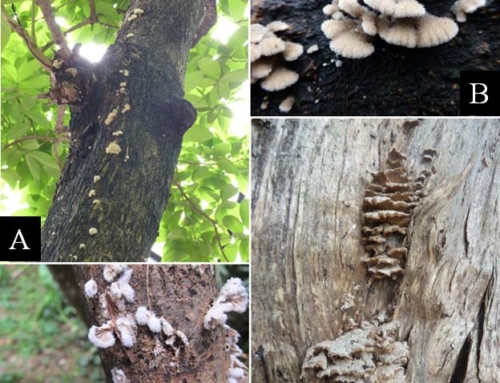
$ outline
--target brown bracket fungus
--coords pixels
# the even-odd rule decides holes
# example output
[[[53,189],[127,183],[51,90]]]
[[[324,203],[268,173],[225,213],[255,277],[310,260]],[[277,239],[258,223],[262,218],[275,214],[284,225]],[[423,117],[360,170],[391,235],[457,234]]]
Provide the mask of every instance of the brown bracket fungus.
[[[387,169],[372,174],[372,181],[365,193],[363,204],[363,212],[364,224],[362,228],[362,241],[364,245],[367,257],[362,262],[367,266],[369,275],[375,279],[396,278],[404,273],[404,266],[407,254],[407,238],[408,228],[411,222],[413,210],[417,207],[419,202],[423,196],[422,190],[425,182],[431,173],[425,169],[418,177],[411,177],[408,170],[405,166],[406,157],[395,149],[388,154]],[[432,151],[426,150],[423,155],[427,155]]]
[[[308,349],[302,366],[302,379],[311,371],[319,378],[333,378],[332,382],[353,382],[357,383],[374,382],[405,383],[405,366],[408,362],[409,352],[407,343],[396,341],[397,322],[392,322],[378,326],[366,322],[362,328],[356,328],[338,337],[334,340],[321,342]]]

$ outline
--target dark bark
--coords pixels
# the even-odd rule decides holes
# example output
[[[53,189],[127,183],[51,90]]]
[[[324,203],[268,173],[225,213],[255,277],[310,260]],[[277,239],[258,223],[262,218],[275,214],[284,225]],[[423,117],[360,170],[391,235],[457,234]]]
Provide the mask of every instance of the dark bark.
[[[264,0],[261,8],[255,7],[253,21],[265,24],[274,20],[282,20],[292,25],[291,30],[282,34],[292,41],[303,44],[305,49],[318,43],[320,51],[311,55],[305,54],[295,63],[287,63],[287,67],[296,70],[301,76],[298,82],[292,87],[279,92],[264,92],[257,83],[252,86],[252,116],[275,116],[283,114],[277,109],[281,101],[290,94],[296,96],[296,102],[289,115],[374,116],[437,115],[453,116],[459,115],[460,97],[460,71],[488,71],[500,69],[500,40],[498,36],[498,25],[500,21],[500,3],[494,1],[467,17],[467,22],[459,24],[459,34],[448,43],[432,48],[410,49],[391,45],[378,38],[374,38],[375,53],[364,59],[341,59],[344,65],[339,69],[330,61],[336,57],[329,47],[329,42],[320,29],[321,23],[328,18],[321,11],[326,1],[294,0],[285,2],[277,0]],[[456,0],[447,0],[438,2],[421,0],[429,12],[437,16],[454,17],[450,10],[451,6]],[[268,96],[270,101],[267,110],[260,109],[264,96]]]
[[[55,194],[54,201],[42,231],[42,261],[89,261],[98,262],[121,261],[142,261],[146,259],[157,236],[158,225],[168,200],[171,181],[181,147],[183,134],[194,122],[196,113],[192,106],[183,99],[183,84],[187,57],[204,12],[205,0],[146,1],[134,0],[127,12],[115,44],[111,46],[100,64],[93,68],[80,63],[78,74],[86,77],[80,82],[81,99],[72,100],[70,129],[72,136],[71,149]],[[107,154],[106,150],[113,141],[122,149],[119,154]],[[145,10],[134,20],[129,20],[135,8]],[[118,112],[111,124],[106,122],[114,108]],[[125,104],[129,104],[131,109],[122,114]],[[126,82],[125,93],[120,92],[121,84]],[[89,235],[90,228],[96,228],[97,234]],[[120,130],[123,135],[112,135]],[[95,176],[101,177],[98,181],[94,181]]]
[[[145,326],[138,326],[136,343],[130,348],[125,348],[118,339],[113,347],[99,350],[108,382],[112,383],[111,370],[115,368],[123,370],[130,382],[215,383],[225,381],[229,365],[229,357],[225,349],[225,339],[222,327],[207,332],[203,327],[203,319],[211,304],[217,298],[217,287],[213,266],[200,266],[134,265],[130,284],[135,290],[135,302],[126,304],[124,311],[119,311],[119,316],[129,313],[135,313],[138,306],[145,306],[153,311],[158,317],[163,316],[175,329],[184,332],[190,343],[189,349],[178,339],[174,345],[180,349],[176,357],[174,348],[164,345],[164,352],[154,356],[155,338],[164,341],[164,335],[154,334]],[[91,265],[78,265],[73,267],[78,277],[78,283],[82,292],[85,282],[92,278],[98,283],[98,294],[104,294],[111,284],[103,279],[103,266]],[[103,318],[103,312],[98,297],[87,298],[89,315],[92,324],[99,326],[110,318]]]
[[[498,238],[500,141],[497,121],[474,119],[425,120],[418,124],[397,120],[366,119],[348,120],[320,119],[261,120],[252,127],[252,380],[260,383],[293,382],[333,382],[335,378],[299,380],[306,349],[320,342],[336,339],[346,328],[349,319],[371,321],[382,312],[392,321],[399,322],[398,341],[407,341],[410,353],[405,373],[406,383],[483,383],[500,381],[498,317],[500,291]],[[410,174],[416,175],[429,164],[421,160],[424,149],[437,149],[435,168],[424,188],[424,196],[415,209],[408,230],[404,275],[395,280],[385,279],[371,282],[362,259],[367,258],[361,235],[364,191],[372,180],[370,173],[385,169],[385,162],[392,147],[407,155]],[[352,294],[352,305],[343,308],[347,294]]]
[[[76,276],[73,268],[68,265],[48,265],[53,277],[57,282],[64,297],[67,303],[73,306],[77,312],[78,315],[86,325],[90,326],[89,319],[86,310],[86,302],[81,290],[77,283]]]

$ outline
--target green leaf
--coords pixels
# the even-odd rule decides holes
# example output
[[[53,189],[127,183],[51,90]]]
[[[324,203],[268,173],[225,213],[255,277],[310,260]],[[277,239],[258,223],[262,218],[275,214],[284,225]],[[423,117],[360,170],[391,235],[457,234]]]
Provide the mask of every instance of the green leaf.
[[[4,16],[2,14],[1,21],[1,50],[3,51],[4,48],[7,44],[10,38],[11,33],[11,29],[10,26]]]
[[[243,226],[240,220],[236,217],[231,215],[228,215],[224,217],[222,223],[223,221],[224,226],[225,226],[234,233],[239,233],[243,232]]]
[[[250,227],[250,213],[249,200],[245,198],[240,204],[240,214],[242,221],[243,225],[248,228]]]
[[[224,81],[230,83],[236,83],[240,84],[248,79],[248,72],[245,68],[245,70],[241,70],[233,71],[226,73],[221,79],[221,81]]]
[[[244,238],[240,240],[239,251],[240,254],[243,262],[247,262],[249,259],[249,253],[250,245],[249,240],[248,238]]]
[[[198,65],[201,70],[208,76],[212,78],[217,80],[220,76],[221,70],[219,63],[211,58],[207,57],[203,57],[199,62]]]
[[[42,170],[40,166],[38,161],[29,154],[33,153],[31,152],[26,155],[25,160],[31,174],[37,183],[40,179],[41,172]]]
[[[221,188],[220,194],[222,201],[226,201],[230,199],[229,198],[233,197],[238,191],[238,190],[235,186],[231,184],[227,184]]]

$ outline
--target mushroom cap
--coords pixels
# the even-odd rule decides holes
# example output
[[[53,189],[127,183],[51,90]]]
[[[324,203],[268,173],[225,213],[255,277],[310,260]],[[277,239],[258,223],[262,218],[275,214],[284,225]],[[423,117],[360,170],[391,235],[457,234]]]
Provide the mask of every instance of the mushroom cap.
[[[456,36],[458,32],[458,26],[452,19],[444,17],[438,17],[428,14],[418,19],[417,46],[420,47],[433,47],[448,42]]]
[[[285,49],[283,53],[283,58],[287,61],[294,61],[296,60],[303,54],[304,50],[303,46],[300,44],[289,42],[285,42]]]
[[[275,68],[267,78],[261,82],[261,87],[268,91],[278,91],[286,88],[294,84],[299,79],[299,75],[295,72],[283,67]]]
[[[262,55],[261,49],[259,44],[253,43],[251,43],[250,46],[250,59],[251,63],[252,63],[259,59]]]
[[[278,32],[286,30],[290,28],[290,25],[284,22],[280,21],[274,21],[266,25],[266,28],[271,31],[274,32]]]
[[[390,44],[412,48],[417,47],[417,35],[415,27],[415,23],[413,19],[402,19],[398,20],[393,24],[385,17],[378,18],[377,25],[378,33],[381,38]]]
[[[295,102],[295,97],[291,96],[289,96],[286,98],[281,102],[279,106],[279,110],[284,113],[289,113],[292,108]]]
[[[347,31],[356,27],[357,23],[356,21],[350,19],[346,19],[336,20],[331,19],[323,22],[321,28],[324,34],[328,39],[332,39],[341,34]]]
[[[371,12],[368,11],[363,14],[361,18],[362,21],[361,26],[363,30],[363,32],[371,36],[375,36],[377,33],[377,16],[375,13]]]
[[[273,68],[274,60],[271,58],[264,57],[256,61],[251,64],[251,74],[252,78],[259,79],[267,77],[271,72]]]
[[[258,44],[260,48],[261,55],[264,56],[271,56],[284,51],[285,49],[285,45],[284,41],[279,38],[275,36],[265,38]]]
[[[264,38],[265,32],[269,31],[266,27],[260,24],[251,24],[250,31],[250,42],[253,43],[258,43]]]
[[[94,325],[89,329],[88,338],[96,347],[103,348],[108,348],[114,345],[116,340],[113,330],[113,326],[110,320],[108,322],[99,327]]]
[[[425,7],[422,4],[415,0],[364,0],[365,4],[387,16],[391,16],[395,18],[412,17],[416,17],[425,15],[426,13]]]
[[[361,18],[364,13],[369,11],[367,9],[359,4],[357,0],[339,0],[338,4],[340,9],[347,13],[351,16],[355,18]]]
[[[337,4],[333,3],[331,4],[329,4],[323,7],[323,13],[328,16],[332,15],[334,13],[339,10],[339,8]]]
[[[330,49],[340,55],[344,57],[351,58],[364,58],[370,56],[374,51],[374,46],[370,43],[368,41],[367,35],[359,32],[355,29],[352,29],[340,34],[331,40],[330,45]]]

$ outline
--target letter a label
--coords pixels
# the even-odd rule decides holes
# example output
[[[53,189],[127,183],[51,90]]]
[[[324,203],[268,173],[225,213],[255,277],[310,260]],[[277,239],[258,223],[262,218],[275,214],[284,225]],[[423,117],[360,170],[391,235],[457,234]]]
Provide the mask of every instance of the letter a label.
[[[11,247],[10,246],[9,250],[16,250],[16,244],[23,244],[23,250],[30,250],[30,249],[27,245],[22,233],[21,229],[18,229],[17,233],[15,237]]]

